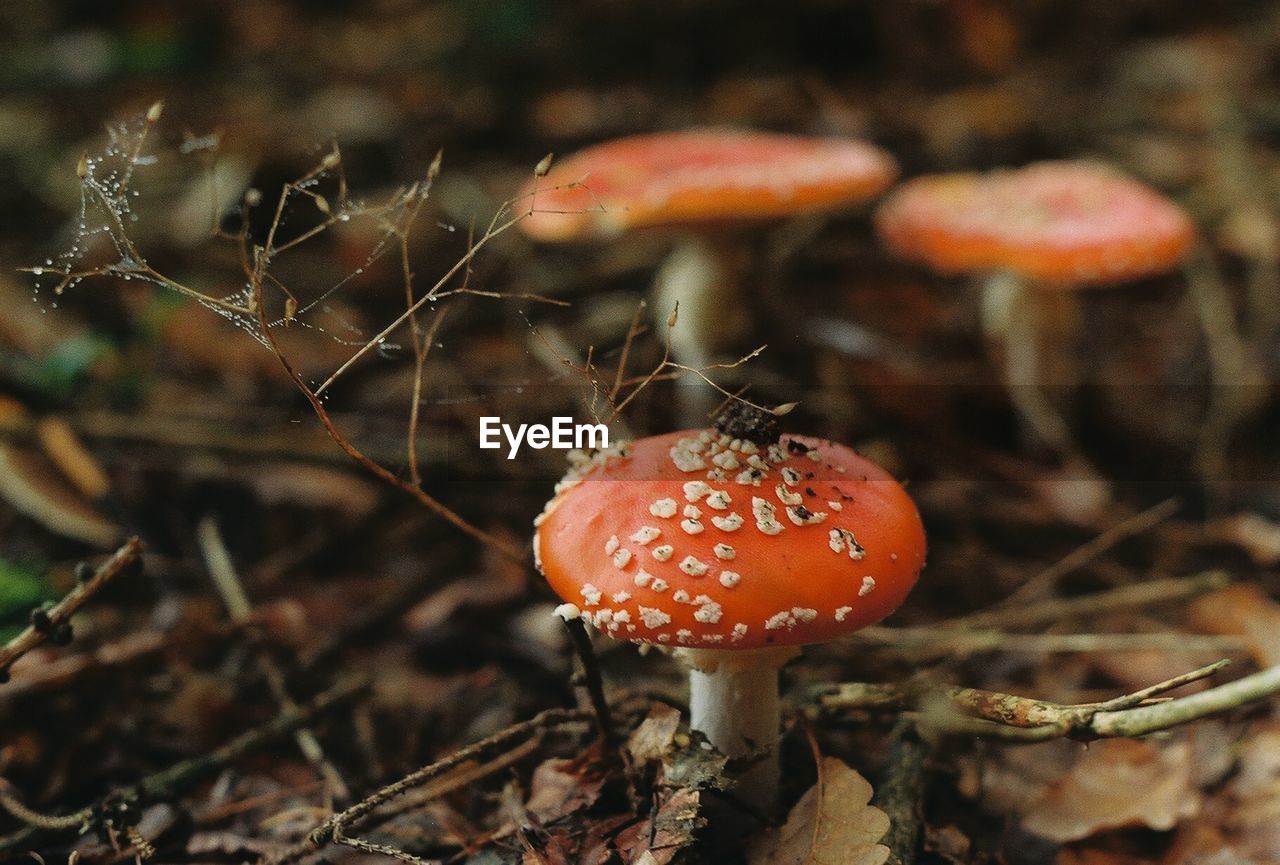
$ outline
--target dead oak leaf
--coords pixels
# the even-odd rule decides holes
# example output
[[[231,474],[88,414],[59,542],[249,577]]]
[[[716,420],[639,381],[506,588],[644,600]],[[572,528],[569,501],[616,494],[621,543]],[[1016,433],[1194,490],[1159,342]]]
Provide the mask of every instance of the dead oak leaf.
[[[1094,743],[1061,778],[1047,786],[1024,812],[1023,829],[1051,841],[1066,842],[1082,839],[1102,830],[1131,826],[1144,826],[1158,830],[1170,830],[1181,819],[1195,815],[1201,803],[1194,780],[1191,744],[1185,740],[1163,747],[1146,740],[1109,739]]]
[[[890,827],[889,818],[883,811],[869,804],[872,793],[871,785],[857,772],[835,757],[824,757],[819,766],[818,783],[804,794],[790,812],[784,826],[758,839],[748,850],[748,865],[882,865],[889,857],[890,849],[878,843]]]
[[[1255,661],[1263,668],[1280,664],[1280,605],[1257,586],[1243,583],[1238,583],[1199,598],[1187,605],[1187,618],[1192,627],[1207,633],[1240,636],[1244,638]]]

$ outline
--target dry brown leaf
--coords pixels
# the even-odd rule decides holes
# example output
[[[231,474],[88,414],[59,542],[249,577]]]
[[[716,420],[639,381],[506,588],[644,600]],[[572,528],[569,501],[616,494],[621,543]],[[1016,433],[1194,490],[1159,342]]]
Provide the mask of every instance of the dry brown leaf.
[[[748,865],[882,865],[889,856],[889,849],[878,843],[889,829],[889,818],[883,811],[869,804],[872,793],[871,785],[856,771],[837,758],[824,757],[820,763],[818,783],[803,795],[791,811],[784,825],[758,839],[748,850]]]
[[[48,417],[37,422],[35,428],[36,437],[48,458],[56,465],[66,479],[76,487],[82,495],[91,500],[100,500],[110,492],[110,482],[105,472],[66,421],[56,417]]]
[[[116,540],[120,532],[116,526],[102,517],[61,475],[49,460],[39,452],[0,442],[0,495],[17,510],[40,523],[51,531],[96,547],[110,547]]]
[[[1196,815],[1201,800],[1194,784],[1191,743],[1184,740],[1162,747],[1146,740],[1112,739],[1092,744],[1066,774],[1047,787],[1026,809],[1022,823],[1025,830],[1053,841],[1064,842],[1082,839],[1102,830],[1137,825],[1159,830],[1169,830],[1181,819]]]
[[[1180,826],[1175,841],[1161,860],[1161,865],[1274,865],[1280,861],[1280,723],[1267,719],[1253,724],[1239,742],[1234,754],[1237,772],[1227,784],[1215,789],[1195,820]]]
[[[1179,831],[1176,841],[1159,861],[1161,865],[1275,865],[1275,859],[1258,860],[1244,857],[1228,841],[1225,835],[1215,826],[1198,823]]]
[[[679,787],[728,789],[734,783],[725,775],[729,759],[711,746],[700,732],[692,736],[680,735],[675,737],[675,748],[664,757],[662,778],[665,784]]]
[[[1005,748],[982,756],[961,758],[959,764],[963,773],[966,767],[972,767],[969,772],[977,776],[977,788],[987,813],[1003,815],[1012,811],[1021,812],[1028,802],[1035,801],[1047,787],[1066,775],[1074,764],[1080,752],[1080,745],[1066,740],[1054,740],[1019,748]]]
[[[1241,583],[1232,585],[1197,599],[1188,606],[1188,621],[1191,626],[1206,633],[1241,636],[1247,641],[1252,655],[1260,666],[1268,667],[1280,664],[1280,604],[1273,600],[1257,586]]]
[[[1254,725],[1238,749],[1238,772],[1224,791],[1229,801],[1221,826],[1230,840],[1232,849],[1239,854],[1241,863],[1274,863],[1280,860],[1280,723],[1269,720]]]
[[[668,865],[678,852],[694,842],[695,832],[704,825],[706,819],[701,816],[701,791],[686,787],[664,788],[659,794],[658,807],[653,817],[632,824],[617,834],[615,841],[616,850],[624,862],[636,864],[643,861],[652,865]]]
[[[1280,722],[1269,721],[1253,726],[1247,738],[1242,741],[1238,750],[1239,770],[1229,786],[1230,792],[1239,799],[1244,800],[1270,793],[1280,800]]]
[[[602,774],[584,768],[584,760],[553,758],[545,761],[536,768],[532,776],[529,797],[524,807],[527,811],[537,817],[542,824],[550,823],[594,804],[599,798],[606,779]]]
[[[627,747],[633,758],[638,762],[662,759],[672,747],[680,720],[680,713],[672,707],[660,704],[654,706],[647,716],[629,737]]]

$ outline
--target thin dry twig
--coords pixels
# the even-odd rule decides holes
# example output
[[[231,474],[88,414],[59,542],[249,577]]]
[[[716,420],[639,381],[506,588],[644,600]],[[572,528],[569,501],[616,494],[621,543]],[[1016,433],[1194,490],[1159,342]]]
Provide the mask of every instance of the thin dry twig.
[[[428,509],[468,535],[492,548],[513,561],[526,562],[528,554],[474,525],[425,491],[416,482],[403,480],[361,451],[337,429],[320,399],[324,391],[360,358],[405,323],[412,321],[424,304],[438,301],[455,293],[441,290],[457,273],[470,266],[475,256],[483,246],[524,218],[523,214],[499,222],[501,208],[482,237],[470,244],[466,253],[420,298],[414,298],[411,283],[406,284],[406,310],[359,349],[318,387],[313,389],[303,379],[281,348],[266,313],[264,291],[267,273],[274,252],[273,237],[282,215],[285,202],[303,180],[287,185],[281,195],[266,243],[243,256],[247,264],[245,275],[249,285],[260,336],[275,356],[295,385],[309,402],[325,430],[342,451],[376,477],[410,495]],[[424,186],[416,185],[399,197],[410,208],[402,224],[392,229],[392,233],[407,244],[410,228],[432,179],[439,170],[439,154],[428,170],[428,183]],[[312,174],[340,163],[335,150]],[[405,267],[405,278],[411,281],[412,275]],[[247,242],[247,235],[242,235],[242,244]],[[467,290],[465,285],[458,292]]]
[[[406,310],[360,347],[314,390],[316,397],[321,396],[358,361],[382,343],[426,304],[438,302],[444,298],[458,294],[486,294],[466,287],[447,292],[443,288],[459,273],[465,271],[483,248],[525,218],[523,212],[500,222],[492,223],[483,235],[470,245],[465,253],[440,277],[426,293],[409,304]],[[494,294],[491,296],[508,296]]]
[[[594,714],[606,755],[615,753],[617,742],[609,706],[603,690],[603,681],[591,639],[582,621],[577,618],[564,620],[565,626],[571,639],[580,668],[580,676],[581,682],[588,695],[590,705]]]
[[[648,302],[642,298],[637,304],[623,342],[615,375],[614,383],[608,395],[610,402],[615,402],[622,388],[629,360],[629,356],[635,341],[644,330],[643,317]]]
[[[409,327],[414,359],[414,371],[406,449],[410,482],[416,486],[421,485],[421,477],[417,459],[417,442],[421,395],[425,362],[436,334],[444,319],[446,310],[442,308],[434,318],[425,336],[421,332],[416,311],[409,317]],[[443,151],[438,151],[428,169],[426,179],[421,190],[414,189],[411,197],[414,203],[403,216],[395,230],[400,252],[400,262],[407,309],[413,310],[414,303],[413,274],[410,261],[410,236],[419,213],[428,198],[431,188],[440,172],[443,155]]]
[[[360,822],[360,829],[366,830],[377,824],[383,823],[401,814],[418,809],[430,802],[492,776],[536,752],[542,744],[539,738],[533,737],[483,763],[464,762],[452,771],[426,784],[415,793],[404,795],[400,801],[378,809]]]
[[[593,400],[602,400],[613,409],[603,422],[616,426],[624,410],[654,382],[679,378],[687,374],[698,377],[728,400],[737,401],[762,412],[778,414],[783,413],[778,407],[771,408],[755,404],[736,393],[730,392],[713,380],[708,373],[712,371],[733,369],[752,360],[766,349],[763,345],[733,361],[714,363],[702,369],[679,363],[671,359],[671,333],[678,320],[678,306],[667,319],[662,357],[646,373],[632,377],[626,376],[626,368],[635,338],[643,331],[639,320],[644,307],[643,301],[634,314],[621,349],[618,366],[613,375],[612,385],[606,388],[597,377],[598,369],[594,363],[594,347],[588,347],[588,355],[585,361],[578,360],[577,353],[554,329],[543,330],[528,322],[533,337],[538,341],[533,344],[549,356],[541,358],[553,367],[569,369],[583,377],[593,393],[592,415],[599,419]]]
[[[505,747],[511,742],[529,737],[540,737],[548,730],[570,723],[590,719],[590,713],[579,710],[549,709],[526,721],[514,724],[480,741],[467,746],[384,787],[343,811],[331,816],[309,833],[304,841],[266,860],[266,865],[285,865],[310,855],[329,843],[351,844],[352,839],[344,834],[346,830],[371,814],[382,805],[449,772],[466,763],[483,757]],[[391,848],[378,850],[401,859],[409,855]],[[365,842],[360,842],[360,849],[368,849]],[[419,862],[415,856],[405,861]]]
[[[1234,709],[1269,698],[1280,692],[1280,666],[1274,666],[1218,687],[1162,704],[1144,705],[1118,710],[1104,709],[1094,716],[1090,725],[1091,732],[1098,737],[1139,736],[1187,723],[1205,717]]]
[[[1005,607],[1042,599],[1051,593],[1061,577],[1082,567],[1100,556],[1124,540],[1147,531],[1173,515],[1181,506],[1177,498],[1169,498],[1111,527],[1031,578],[1002,601],[998,606]]]
[[[448,311],[448,307],[441,307],[433,318],[425,333],[420,336],[415,317],[413,325],[414,367],[410,413],[407,436],[406,453],[410,483],[419,487],[422,482],[421,472],[418,462],[418,444],[422,387],[423,387],[425,363]],[[412,304],[412,292],[407,287],[408,302]]]
[[[617,418],[616,411],[607,418],[602,419],[599,404],[602,399],[612,410],[614,403],[613,396],[605,394],[596,375],[597,369],[594,363],[594,346],[588,346],[588,356],[585,362],[579,358],[577,350],[565,336],[553,325],[537,325],[525,318],[530,337],[528,341],[533,356],[557,375],[565,370],[579,374],[585,381],[590,395],[580,397],[580,404],[597,423],[608,422],[612,428],[614,437],[624,439],[631,438],[626,425]]]
[[[1183,577],[1151,580],[1069,598],[1052,598],[1019,606],[1000,606],[941,622],[937,627],[978,629],[985,628],[1017,628],[1032,627],[1128,609],[1184,601],[1222,588],[1230,583],[1230,576],[1225,571],[1214,570]]]
[[[52,607],[41,612],[31,624],[8,642],[0,651],[0,672],[7,681],[9,669],[18,658],[45,642],[56,630],[69,623],[70,618],[95,594],[109,582],[139,559],[144,546],[139,538],[133,537],[128,540],[85,580],[79,583],[60,601]]]
[[[1079,653],[1105,651],[1180,650],[1226,653],[1246,650],[1247,642],[1238,636],[1196,635],[1177,632],[1024,634],[995,630],[961,630],[943,627],[915,627],[899,628],[872,626],[851,635],[854,640],[868,640],[892,648],[917,661],[950,656],[959,657],[986,652],[1027,653]]]
[[[513,561],[524,562],[528,559],[527,553],[474,525],[417,486],[398,477],[388,469],[368,457],[342,434],[333,423],[318,394],[303,379],[279,345],[261,302],[257,305],[257,318],[262,335],[288,375],[310,404],[325,430],[342,451],[372,474],[390,485],[407,493],[425,507],[471,537],[487,545]],[[261,283],[255,283],[255,294],[261,295]]]

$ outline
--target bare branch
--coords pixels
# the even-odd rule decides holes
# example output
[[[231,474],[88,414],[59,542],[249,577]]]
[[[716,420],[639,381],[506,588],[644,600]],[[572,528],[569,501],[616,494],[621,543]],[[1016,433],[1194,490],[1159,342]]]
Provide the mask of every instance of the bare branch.
[[[546,730],[590,718],[590,713],[578,710],[549,709],[526,721],[514,724],[480,741],[465,747],[382,788],[349,808],[330,817],[310,832],[303,842],[267,860],[267,865],[286,865],[311,854],[330,842],[345,843],[349,840],[343,831],[371,814],[382,805],[449,772],[466,763],[497,751],[512,742],[541,736]]]
[[[310,404],[325,430],[342,451],[368,471],[385,482],[407,493],[433,512],[468,535],[491,547],[506,557],[518,562],[525,562],[528,557],[526,553],[474,525],[418,487],[401,479],[383,466],[373,461],[342,435],[333,423],[318,394],[307,385],[279,346],[261,303],[258,303],[258,320],[262,335],[288,375]],[[256,290],[260,294],[261,290],[259,286]]]
[[[907,711],[925,728],[939,733],[985,736],[1011,741],[1033,742],[1064,737],[1086,740],[1146,735],[1269,698],[1280,693],[1280,665],[1199,693],[1170,700],[1154,700],[1155,696],[1211,676],[1229,664],[1225,659],[1129,694],[1099,703],[1065,705],[1004,693],[918,682],[903,685],[850,683],[840,685],[818,696],[818,707],[827,712],[860,709],[876,711]]]
[[[9,669],[18,658],[45,642],[56,630],[69,623],[70,618],[95,594],[109,582],[139,559],[143,548],[142,542],[136,536],[127,541],[87,579],[79,583],[59,602],[47,610],[41,612],[33,623],[9,641],[0,651],[0,671],[6,680]]]

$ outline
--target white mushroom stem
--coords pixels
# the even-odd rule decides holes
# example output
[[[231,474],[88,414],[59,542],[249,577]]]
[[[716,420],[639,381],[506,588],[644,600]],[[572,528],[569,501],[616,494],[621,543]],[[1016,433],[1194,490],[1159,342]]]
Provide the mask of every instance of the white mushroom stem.
[[[1073,482],[1062,490],[1065,495],[1055,497],[1064,511],[1086,521],[1097,516],[1110,500],[1110,487],[1081,450],[1046,385],[1055,384],[1070,390],[1076,385],[1078,376],[1071,344],[1079,316],[1078,301],[1071,289],[1039,287],[1008,271],[998,271],[987,278],[982,287],[980,314],[984,336],[1002,350],[1005,383],[1010,401],[1031,430],[1063,463]]]
[[[766,814],[771,810],[778,792],[779,772],[778,739],[781,719],[778,686],[778,669],[799,653],[797,648],[788,647],[773,649],[741,650],[677,649],[677,657],[690,667],[690,728],[702,732],[720,752],[731,758],[754,757],[747,770],[735,777],[735,795]]]
[[[734,264],[732,250],[724,240],[708,234],[688,234],[681,239],[659,268],[654,281],[654,313],[660,333],[664,332],[669,318],[678,305],[678,319],[670,334],[671,354],[677,362],[696,369],[705,369],[740,342],[745,324],[744,306],[741,296],[741,274]],[[679,389],[681,405],[686,421],[702,423],[702,415],[719,403],[719,395],[712,399],[698,379]]]
[[[1060,373],[1065,385],[1075,376],[1066,366],[1070,361],[1070,353],[1063,344],[1069,340],[1074,330],[1075,310],[1074,298],[1069,289],[1039,289],[1009,271],[998,271],[990,276],[982,286],[981,315],[984,334],[1002,348],[1005,379],[1010,399],[1038,437],[1060,456],[1075,457],[1078,450],[1068,426],[1045,390],[1049,371]]]

